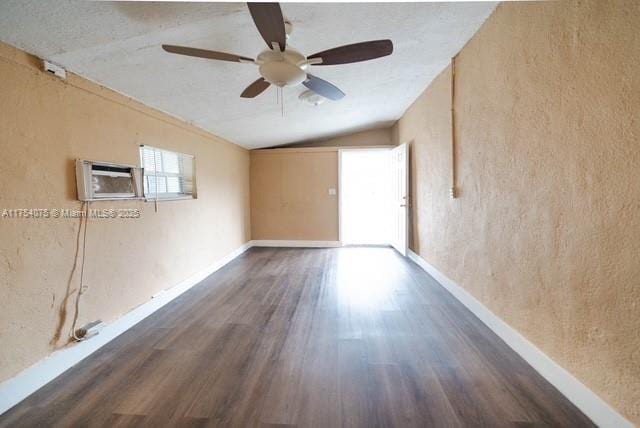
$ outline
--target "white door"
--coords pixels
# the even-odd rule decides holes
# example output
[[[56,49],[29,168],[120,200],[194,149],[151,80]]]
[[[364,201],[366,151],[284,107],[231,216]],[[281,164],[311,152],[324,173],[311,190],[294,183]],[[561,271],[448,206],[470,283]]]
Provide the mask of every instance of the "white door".
[[[393,217],[393,226],[391,243],[394,248],[404,256],[407,256],[408,244],[408,183],[409,179],[408,160],[409,155],[408,148],[408,144],[404,143],[391,150],[392,193]]]

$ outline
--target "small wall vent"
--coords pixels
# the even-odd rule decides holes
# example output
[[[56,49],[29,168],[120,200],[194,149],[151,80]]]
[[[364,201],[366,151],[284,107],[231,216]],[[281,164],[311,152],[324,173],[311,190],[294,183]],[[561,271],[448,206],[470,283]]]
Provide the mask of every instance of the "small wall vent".
[[[66,80],[66,70],[60,66],[46,60],[44,60],[43,63],[43,67],[44,71],[48,72],[60,78],[61,79]]]

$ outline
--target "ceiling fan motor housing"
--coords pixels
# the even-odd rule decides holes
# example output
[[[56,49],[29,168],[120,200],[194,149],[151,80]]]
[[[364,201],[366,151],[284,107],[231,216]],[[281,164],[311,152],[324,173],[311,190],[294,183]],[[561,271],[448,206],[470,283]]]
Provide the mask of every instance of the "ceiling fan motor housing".
[[[304,69],[296,64],[305,61],[306,58],[299,52],[288,47],[284,52],[269,50],[263,51],[257,58],[260,63],[259,71],[263,78],[272,84],[281,87],[298,85],[305,81],[307,77]]]

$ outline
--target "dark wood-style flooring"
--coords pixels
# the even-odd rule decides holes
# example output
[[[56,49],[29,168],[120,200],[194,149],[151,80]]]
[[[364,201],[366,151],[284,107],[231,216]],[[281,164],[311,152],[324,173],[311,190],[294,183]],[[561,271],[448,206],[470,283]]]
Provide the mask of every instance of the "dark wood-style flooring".
[[[73,368],[0,417],[0,427],[165,426],[410,427],[593,426],[588,419],[420,268],[386,248],[298,249],[253,248]]]

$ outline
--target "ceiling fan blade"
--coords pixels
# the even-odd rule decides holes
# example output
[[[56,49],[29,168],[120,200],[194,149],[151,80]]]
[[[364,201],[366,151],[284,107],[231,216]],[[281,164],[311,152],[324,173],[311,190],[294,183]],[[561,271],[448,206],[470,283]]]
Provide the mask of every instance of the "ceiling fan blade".
[[[286,41],[286,36],[284,20],[279,3],[247,3],[250,13],[257,28],[263,38],[267,44],[269,48],[273,48],[272,43],[278,43],[281,51],[285,51]]]
[[[248,86],[242,93],[241,96],[243,98],[253,98],[260,94],[267,89],[271,84],[261,77]]]
[[[312,65],[332,65],[352,63],[365,61],[389,55],[393,52],[393,44],[391,40],[380,40],[357,43],[334,48],[311,55],[306,59],[311,59],[318,58],[322,59],[322,63]]]
[[[168,52],[183,55],[224,61],[237,62],[245,61],[249,62],[253,62],[253,59],[245,57],[227,53],[207,50],[195,48],[171,45],[162,45],[163,49]]]
[[[340,99],[344,97],[345,95],[341,90],[332,84],[324,80],[312,75],[307,72],[307,80],[303,81],[303,85],[309,89],[324,97],[335,101]]]

